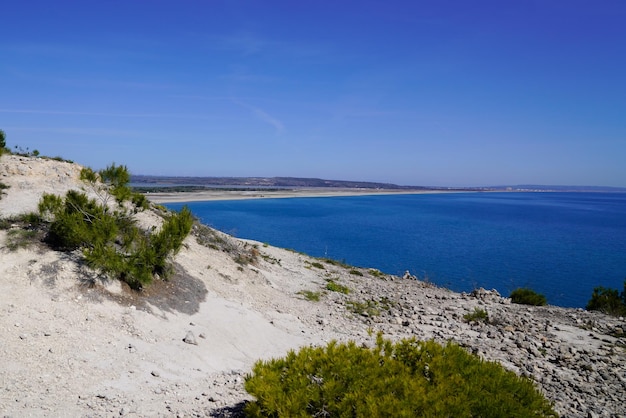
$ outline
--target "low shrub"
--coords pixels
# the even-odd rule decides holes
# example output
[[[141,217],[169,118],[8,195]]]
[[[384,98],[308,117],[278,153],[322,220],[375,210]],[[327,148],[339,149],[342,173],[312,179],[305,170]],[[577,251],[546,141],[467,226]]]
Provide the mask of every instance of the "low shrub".
[[[345,264],[345,260],[337,260],[326,257],[322,258],[317,259],[331,265],[346,268],[350,268],[351,266],[346,263]]]
[[[325,347],[305,347],[296,352],[291,350],[285,358],[256,362],[252,372],[245,377],[245,389],[257,399],[245,406],[246,417],[291,417],[320,416],[379,417],[383,416],[402,417],[431,416],[446,417],[557,417],[552,406],[533,385],[531,380],[517,376],[496,363],[484,361],[451,342],[444,346],[432,341],[403,340],[394,344],[378,335],[375,348],[368,349],[351,342],[342,345],[333,341]]]
[[[23,229],[33,229],[40,228],[42,223],[41,219],[37,213],[27,213],[11,217],[4,218],[0,218],[0,230],[8,230],[14,227],[19,227]]]
[[[0,230],[7,230],[6,242],[6,248],[11,251],[15,251],[21,248],[26,248],[36,243],[41,242],[45,234],[45,231],[41,224],[41,221],[38,215],[34,213],[28,213],[6,218],[0,219]]]
[[[335,266],[339,266],[341,264],[337,261],[329,258],[322,258],[321,260],[328,264],[335,265]]]
[[[11,186],[9,186],[5,184],[0,182],[0,198],[1,200],[3,193],[4,195],[4,190],[9,188]]]
[[[274,264],[281,265],[281,260],[271,256],[269,254],[261,253],[261,257],[267,262],[271,264]]]
[[[488,322],[489,320],[488,314],[486,310],[476,307],[473,312],[465,314],[463,318],[467,322]]]
[[[386,276],[384,273],[379,270],[375,269],[371,269],[368,271],[371,276],[379,278],[385,278]]]
[[[308,290],[304,290],[297,293],[301,295],[307,300],[317,302],[320,300],[320,296],[321,296],[320,292],[316,292]]]
[[[21,248],[26,248],[35,242],[37,237],[39,236],[39,231],[32,229],[10,229],[7,234],[6,247],[11,251],[16,251]]]
[[[360,271],[355,269],[351,269],[349,272],[349,274],[359,276],[363,276],[363,273]]]
[[[235,262],[241,266],[252,264],[250,265],[256,265],[259,257],[260,253],[257,246],[250,246],[246,244],[242,250],[236,250],[233,258]]]
[[[535,306],[545,306],[547,303],[546,297],[542,294],[540,294],[531,289],[527,288],[517,288],[511,292],[510,297],[512,303],[519,304]]]
[[[62,162],[72,163],[75,161],[67,159],[66,159],[60,156],[56,156],[52,157],[45,157],[45,158],[50,160]]]
[[[624,289],[620,296],[618,289],[605,288],[601,286],[594,288],[592,296],[587,304],[586,309],[592,311],[598,311],[615,316],[626,316],[626,279],[624,282]]]
[[[346,302],[346,306],[349,311],[357,315],[367,316],[372,317],[380,315],[381,311],[379,305],[379,303],[374,300],[368,300],[363,302],[351,300]]]
[[[328,280],[326,287],[327,290],[341,293],[346,294],[350,293],[350,289],[347,287],[338,283],[331,279],[332,280]]]

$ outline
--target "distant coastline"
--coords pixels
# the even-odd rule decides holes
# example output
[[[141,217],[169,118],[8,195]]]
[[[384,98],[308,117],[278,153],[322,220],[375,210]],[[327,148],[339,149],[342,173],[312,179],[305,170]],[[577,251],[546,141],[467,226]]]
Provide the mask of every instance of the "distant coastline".
[[[191,177],[149,176],[137,175],[132,177],[131,184],[135,190],[143,193],[154,203],[196,202],[201,201],[255,199],[308,197],[329,197],[375,195],[436,193],[490,191],[485,188],[448,188],[413,186],[403,186],[387,183],[335,180],[312,178],[280,177]]]
[[[131,184],[136,191],[144,193],[153,203],[165,203],[254,199],[308,197],[330,197],[376,195],[479,192],[593,192],[626,193],[626,188],[594,186],[555,186],[533,185],[506,185],[483,187],[442,187],[420,186],[403,186],[389,183],[331,180],[312,178],[278,177],[267,178],[263,177],[196,177],[150,176],[137,175],[132,177]]]
[[[211,201],[258,199],[296,198],[315,197],[330,197],[353,196],[380,195],[415,194],[422,194],[445,193],[471,192],[471,190],[408,190],[386,189],[348,189],[329,187],[331,188],[303,188],[266,190],[262,191],[241,189],[237,190],[209,189],[200,191],[186,192],[145,192],[146,197],[151,201],[158,204],[167,203]]]

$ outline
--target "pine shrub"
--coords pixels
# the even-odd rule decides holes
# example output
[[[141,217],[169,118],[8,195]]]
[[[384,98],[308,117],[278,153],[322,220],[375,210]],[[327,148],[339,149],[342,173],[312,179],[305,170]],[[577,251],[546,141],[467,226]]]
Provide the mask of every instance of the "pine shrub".
[[[599,311],[614,316],[626,316],[626,279],[624,282],[624,289],[620,296],[620,294],[617,289],[607,288],[601,286],[594,288],[592,296],[586,307],[587,310]]]
[[[540,294],[529,288],[517,288],[511,292],[510,297],[512,303],[519,304],[535,306],[545,306],[547,303],[546,297],[542,294]]]
[[[496,363],[483,361],[452,342],[444,346],[432,341],[403,340],[394,344],[379,335],[375,348],[369,349],[357,346],[354,342],[343,344],[332,342],[325,347],[305,347],[296,352],[290,351],[285,358],[257,362],[245,380],[245,389],[257,399],[247,404],[245,410],[248,417],[309,417],[313,416],[352,417],[414,417],[418,416],[447,417],[557,417],[551,405],[537,390],[529,379],[520,377]]]
[[[148,202],[131,193],[127,185],[130,177],[125,166],[117,166],[113,165],[97,173],[88,168],[81,170],[81,179],[89,185],[99,200],[89,198],[85,193],[73,190],[66,193],[65,197],[48,194],[44,194],[39,204],[39,216],[50,223],[46,240],[52,246],[60,250],[70,251],[81,249],[86,262],[92,268],[100,272],[103,276],[122,280],[132,288],[137,290],[150,284],[155,275],[165,279],[170,271],[169,257],[180,249],[193,224],[193,216],[186,206],[178,213],[168,213],[159,231],[155,233],[139,230],[131,214],[144,209]],[[113,198],[117,203],[117,208],[112,209],[108,202]]]
[[[467,322],[489,322],[489,318],[488,313],[486,310],[476,307],[472,313],[468,313],[463,316],[464,320]]]

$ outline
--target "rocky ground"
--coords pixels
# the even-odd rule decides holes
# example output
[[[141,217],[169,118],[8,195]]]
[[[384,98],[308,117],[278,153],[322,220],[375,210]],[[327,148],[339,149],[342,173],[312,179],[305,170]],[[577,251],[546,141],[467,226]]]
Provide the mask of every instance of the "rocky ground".
[[[253,242],[239,240],[197,224],[176,259],[176,274],[167,282],[159,281],[140,295],[117,283],[100,281],[80,263],[80,254],[52,252],[36,240],[25,248],[9,249],[10,229],[0,231],[0,407],[1,416],[130,416],[239,416],[243,403],[251,397],[243,390],[243,379],[257,359],[283,356],[288,350],[309,344],[324,344],[333,339],[371,344],[377,331],[392,339],[411,337],[457,343],[487,360],[498,361],[510,370],[533,379],[562,416],[583,417],[626,416],[623,398],[626,388],[626,322],[622,319],[576,309],[514,305],[494,291],[479,289],[469,294],[459,294],[414,279],[389,276],[368,268],[358,269]],[[62,191],[80,186],[75,165],[5,155],[0,162],[0,181],[11,186],[0,200],[0,218],[35,209],[41,191]],[[465,320],[478,309],[487,312],[488,320]],[[140,221],[147,225],[158,223],[158,216],[148,212]],[[337,290],[347,289],[348,294],[326,289],[331,280]]]

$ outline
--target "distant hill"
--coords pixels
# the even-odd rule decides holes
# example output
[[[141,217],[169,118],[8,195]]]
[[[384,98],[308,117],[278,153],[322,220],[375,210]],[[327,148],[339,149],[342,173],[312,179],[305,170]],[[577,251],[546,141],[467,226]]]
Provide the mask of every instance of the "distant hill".
[[[611,192],[626,193],[626,188],[617,187],[591,186],[525,185],[503,185],[483,187],[444,187],[422,186],[404,186],[388,183],[338,180],[331,180],[316,178],[279,177],[204,177],[182,176],[160,176],[132,175],[131,182],[136,189],[152,190],[175,187],[182,190],[191,191],[207,188],[232,188],[261,189],[284,188],[331,188],[356,189],[413,190],[474,191],[485,191],[546,192],[550,191],[557,192]]]
[[[488,190],[484,188],[462,188],[411,186],[402,186],[390,183],[365,182],[357,181],[330,180],[315,178],[276,177],[191,177],[132,175],[131,182],[135,188],[169,187],[178,186],[193,187],[230,188],[234,187],[243,188],[336,188],[403,190],[464,190],[469,191]]]

